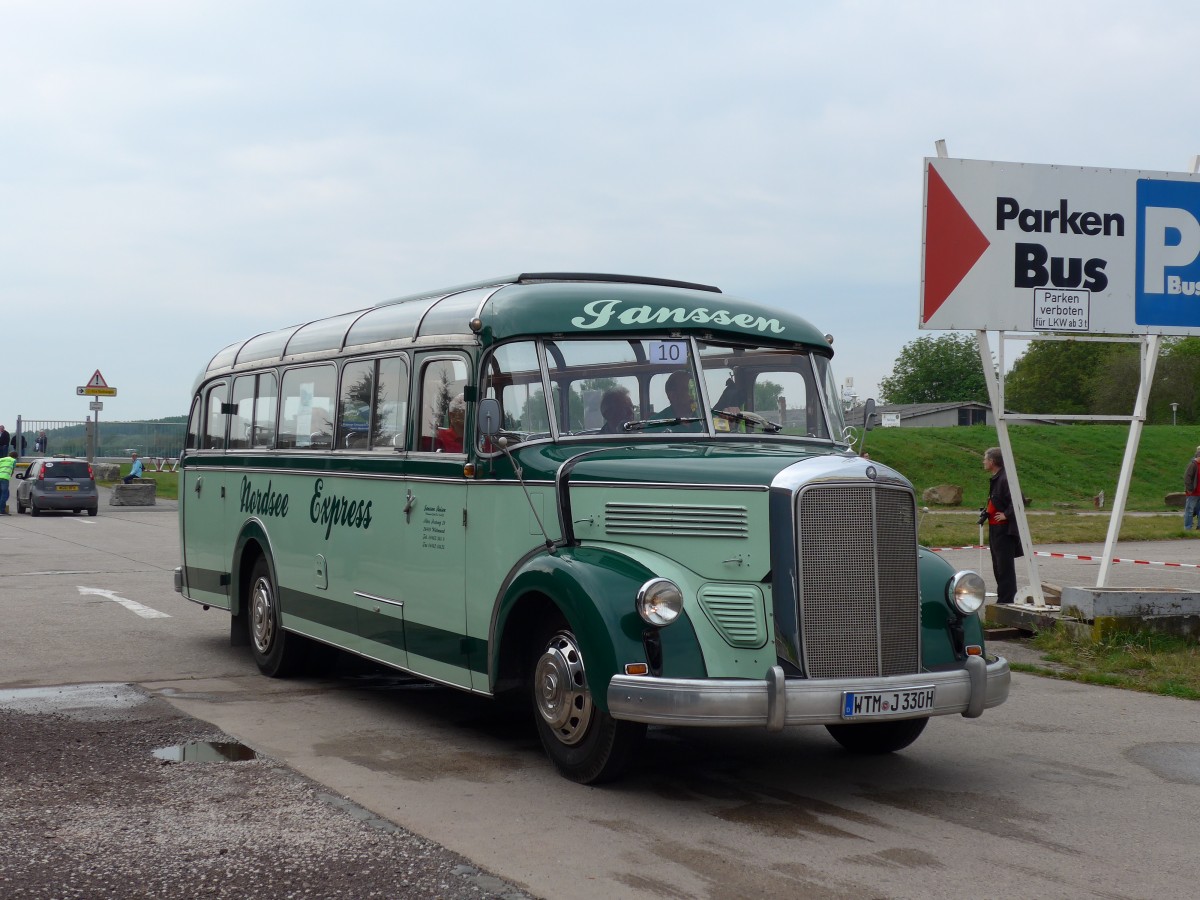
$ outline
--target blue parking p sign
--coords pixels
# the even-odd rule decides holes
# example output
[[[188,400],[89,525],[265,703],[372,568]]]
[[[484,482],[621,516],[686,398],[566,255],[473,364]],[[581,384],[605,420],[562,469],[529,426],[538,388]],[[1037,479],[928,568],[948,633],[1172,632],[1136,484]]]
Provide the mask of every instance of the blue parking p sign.
[[[1139,236],[1136,253],[1135,320],[1138,325],[1200,327],[1200,184],[1191,181],[1139,179],[1137,183],[1137,232]]]

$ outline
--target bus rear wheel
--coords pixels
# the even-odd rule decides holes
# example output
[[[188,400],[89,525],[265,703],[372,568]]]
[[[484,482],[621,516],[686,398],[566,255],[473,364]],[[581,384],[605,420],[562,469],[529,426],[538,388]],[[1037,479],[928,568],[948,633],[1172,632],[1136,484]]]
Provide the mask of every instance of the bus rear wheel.
[[[296,672],[303,662],[304,638],[283,631],[278,599],[278,593],[271,567],[265,557],[258,557],[251,572],[247,614],[247,623],[252,652],[256,663],[261,672],[270,677],[286,677]]]
[[[889,722],[870,722],[858,724],[826,725],[828,732],[845,749],[858,754],[886,754],[906,748],[920,736],[928,721],[927,717]]]
[[[623,773],[644,736],[646,728],[644,724],[616,720],[594,705],[577,640],[570,629],[555,630],[545,641],[532,666],[531,687],[537,728],[545,751],[559,773],[570,780],[583,784],[596,784],[614,780]]]

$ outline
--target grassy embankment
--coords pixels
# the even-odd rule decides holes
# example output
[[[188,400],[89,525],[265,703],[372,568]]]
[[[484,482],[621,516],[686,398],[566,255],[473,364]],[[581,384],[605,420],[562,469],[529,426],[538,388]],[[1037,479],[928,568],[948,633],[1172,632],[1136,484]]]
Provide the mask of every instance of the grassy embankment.
[[[1009,429],[1023,496],[1029,497],[1030,526],[1034,543],[1103,542],[1129,430],[1125,425],[1073,425],[1055,426],[1014,426]],[[988,478],[981,465],[983,450],[998,444],[994,427],[975,426],[943,428],[876,428],[867,434],[865,449],[871,458],[898,470],[912,481],[918,493],[938,484],[954,484],[963,487],[963,505],[957,508],[931,506],[920,522],[920,542],[929,546],[954,546],[978,543],[977,511],[986,501]],[[1128,512],[1159,513],[1154,516],[1125,516],[1120,533],[1121,540],[1180,539],[1197,534],[1182,531],[1182,511],[1165,505],[1165,494],[1182,490],[1182,472],[1200,440],[1200,428],[1150,425],[1143,430],[1126,508]],[[1104,515],[1095,515],[1093,499],[1102,490],[1105,496]]]

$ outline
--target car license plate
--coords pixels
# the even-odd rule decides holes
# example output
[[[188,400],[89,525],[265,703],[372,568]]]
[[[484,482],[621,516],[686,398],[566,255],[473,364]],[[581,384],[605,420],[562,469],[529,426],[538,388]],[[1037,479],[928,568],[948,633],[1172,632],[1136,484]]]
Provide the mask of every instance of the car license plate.
[[[56,486],[56,490],[61,491],[78,491],[78,485],[74,484],[60,484]]]
[[[843,692],[842,719],[859,719],[903,716],[931,712],[934,706],[935,686],[923,686],[898,691],[892,690],[861,692]]]

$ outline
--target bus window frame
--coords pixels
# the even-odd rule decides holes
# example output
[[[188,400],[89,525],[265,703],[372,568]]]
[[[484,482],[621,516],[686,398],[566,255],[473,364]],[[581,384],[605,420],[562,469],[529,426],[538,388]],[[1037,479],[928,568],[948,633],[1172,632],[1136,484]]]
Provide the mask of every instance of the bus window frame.
[[[425,381],[428,370],[435,363],[450,360],[462,363],[466,372],[461,391],[465,396],[472,386],[472,377],[476,375],[471,354],[457,348],[439,348],[415,354],[413,369],[420,374],[411,381],[410,396],[417,401],[410,404],[410,419],[415,420],[407,441],[409,452],[425,456],[452,457],[463,457],[469,454],[471,445],[469,437],[473,432],[469,403],[464,425],[463,448],[462,452],[450,452],[436,449],[436,432],[440,425],[434,424],[434,434],[429,436],[431,449],[424,449],[420,446],[427,436],[422,433],[424,423]]]
[[[367,453],[374,454],[390,450],[395,453],[407,452],[411,427],[411,415],[414,383],[413,374],[413,361],[410,353],[401,351],[350,357],[338,360],[338,376],[335,400],[334,443],[332,450],[336,452]],[[338,439],[343,424],[342,403],[345,387],[346,369],[357,364],[371,363],[373,380],[378,384],[381,363],[394,359],[401,361],[407,381],[404,399],[405,407],[402,424],[403,440],[399,447],[394,443],[376,445],[373,438],[378,410],[375,397],[371,397],[367,431],[368,439],[365,447],[343,447],[344,439]]]

